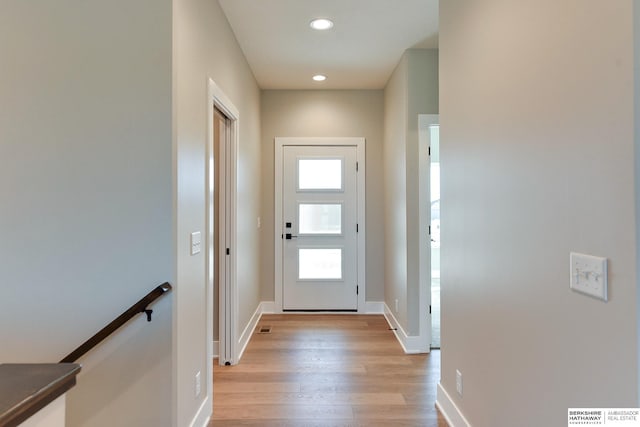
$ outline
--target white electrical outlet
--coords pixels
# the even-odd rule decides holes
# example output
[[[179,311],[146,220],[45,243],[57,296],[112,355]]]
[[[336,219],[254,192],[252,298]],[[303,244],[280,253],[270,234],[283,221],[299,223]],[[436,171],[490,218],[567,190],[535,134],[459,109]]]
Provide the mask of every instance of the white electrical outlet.
[[[396,315],[399,311],[399,300],[397,299],[395,299],[395,309]]]
[[[462,373],[458,370],[456,370],[456,389],[457,393],[461,396],[463,395],[463,384]]]
[[[571,252],[570,255],[570,289],[607,301],[608,300],[607,279],[607,259],[600,257]]]
[[[257,228],[260,229],[261,227],[261,217],[257,217]]]
[[[198,371],[195,376],[195,396],[198,397],[200,396],[201,392],[201,373],[202,372]]]

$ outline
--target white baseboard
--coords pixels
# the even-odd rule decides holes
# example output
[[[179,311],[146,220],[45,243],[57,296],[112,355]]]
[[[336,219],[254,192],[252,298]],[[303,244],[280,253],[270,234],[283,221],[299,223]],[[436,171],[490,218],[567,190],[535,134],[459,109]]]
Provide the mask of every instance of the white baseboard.
[[[190,427],[207,427],[209,423],[211,415],[211,398],[207,397],[202,403],[199,408],[195,416],[190,424]]]
[[[365,303],[365,313],[368,314],[384,314],[384,308],[385,302],[367,301]]]
[[[237,344],[237,348],[240,349],[237,356],[236,363],[239,362],[245,350],[262,315],[263,304],[260,303],[246,326],[243,331],[239,339]]]
[[[438,383],[437,390],[436,405],[446,420],[450,427],[471,427],[471,424],[466,419],[460,410],[453,401],[450,396],[442,386],[441,383]]]
[[[262,301],[260,305],[261,305],[261,313],[264,314],[275,314],[276,312],[276,305],[274,301]]]
[[[384,302],[370,301],[366,301],[364,310],[357,313],[359,314],[384,314]],[[278,313],[276,310],[276,303],[273,301],[261,301],[261,310],[262,314],[274,314]],[[333,313],[329,311],[325,313]],[[313,314],[319,314],[317,313],[310,313]],[[304,314],[306,312],[300,312]]]
[[[406,354],[418,354],[425,352],[421,351],[420,338],[419,336],[409,336],[404,330],[397,319],[395,317],[389,307],[384,302],[384,315],[388,323],[393,330],[395,335]]]
[[[240,350],[235,363],[238,363],[242,356],[263,313],[264,314],[273,314],[275,311],[275,302],[264,301],[259,304],[248,323],[245,327],[237,343],[237,346]],[[220,345],[219,341],[213,341],[213,358],[218,358],[220,351]]]

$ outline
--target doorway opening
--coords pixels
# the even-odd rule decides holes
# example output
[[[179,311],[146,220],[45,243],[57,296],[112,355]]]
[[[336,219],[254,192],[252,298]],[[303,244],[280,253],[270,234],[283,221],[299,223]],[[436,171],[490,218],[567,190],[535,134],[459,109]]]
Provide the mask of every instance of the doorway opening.
[[[429,125],[430,154],[430,212],[431,268],[431,315],[432,319],[431,332],[431,348],[440,348],[440,316],[441,312],[440,295],[440,169],[439,146],[439,124]]]
[[[421,351],[429,352],[433,348],[440,348],[440,171],[439,148],[439,115],[420,114],[418,122],[419,126],[419,250],[420,318],[420,343]]]
[[[238,357],[237,333],[238,315],[238,302],[236,280],[236,258],[235,254],[236,230],[236,206],[237,182],[236,178],[238,135],[238,111],[213,81],[209,79],[209,135],[207,147],[207,163],[206,167],[207,193],[206,209],[207,287],[207,328],[208,356],[212,358],[217,355],[220,364],[236,364]]]

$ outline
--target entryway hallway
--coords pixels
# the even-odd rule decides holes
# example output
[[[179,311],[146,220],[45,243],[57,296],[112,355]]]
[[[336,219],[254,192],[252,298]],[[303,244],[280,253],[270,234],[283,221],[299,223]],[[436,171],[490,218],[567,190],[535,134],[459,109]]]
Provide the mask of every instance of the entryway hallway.
[[[447,423],[435,408],[436,386],[440,376],[440,351],[434,351],[429,355],[405,355],[383,315],[320,315],[289,314],[263,316],[239,364],[235,366],[220,366],[214,360],[214,405],[211,426],[320,426],[395,426],[447,427]]]

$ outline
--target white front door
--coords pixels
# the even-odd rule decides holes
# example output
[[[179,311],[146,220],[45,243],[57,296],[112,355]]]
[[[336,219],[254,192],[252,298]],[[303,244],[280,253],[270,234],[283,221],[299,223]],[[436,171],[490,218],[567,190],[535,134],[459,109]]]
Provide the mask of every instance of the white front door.
[[[357,169],[357,150],[355,146],[285,146],[283,154],[282,206],[283,300],[283,310],[343,310],[356,311],[358,307],[357,282],[358,278]]]

